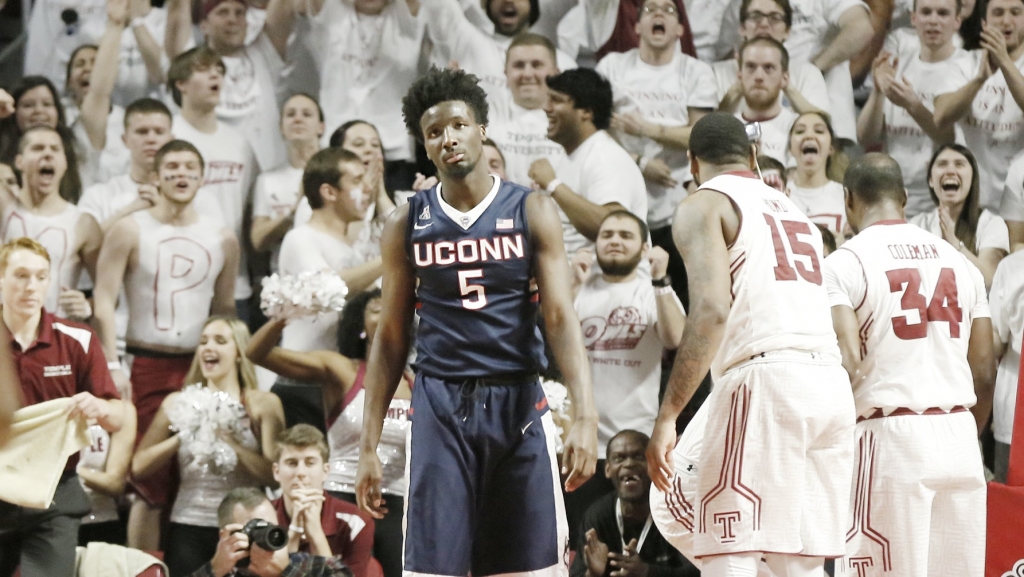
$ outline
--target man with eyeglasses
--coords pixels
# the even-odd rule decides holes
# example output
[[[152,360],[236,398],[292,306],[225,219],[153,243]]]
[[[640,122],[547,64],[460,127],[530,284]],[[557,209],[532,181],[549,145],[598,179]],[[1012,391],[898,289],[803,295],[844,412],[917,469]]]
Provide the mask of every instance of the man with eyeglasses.
[[[740,17],[739,34],[743,42],[756,38],[771,38],[784,44],[789,36],[793,15],[793,10],[788,0],[744,0],[740,6]],[[820,70],[809,61],[789,63],[789,80],[780,97],[780,105],[794,112],[801,113],[813,108],[832,114],[829,96],[824,78]],[[716,62],[711,65],[716,77],[720,111],[736,112],[742,103],[742,86],[739,79],[739,66],[737,58]]]
[[[893,31],[886,39],[883,51],[874,61],[872,68],[873,88],[858,120],[858,140],[866,149],[883,150],[895,159],[901,167],[908,198],[905,210],[907,218],[933,210],[935,206],[928,182],[930,159],[936,146],[954,141],[955,132],[954,123],[936,124],[933,112],[935,97],[961,88],[976,71],[976,62],[969,52],[955,45],[954,37],[961,24],[960,0],[915,0],[911,17],[912,29],[902,28]]]
[[[637,162],[644,176],[648,199],[647,221],[653,243],[665,249],[670,255],[669,275],[676,281],[675,288],[684,295],[686,273],[671,236],[671,221],[676,206],[687,194],[687,184],[692,182],[687,154],[690,127],[705,114],[714,109],[718,102],[712,70],[707,64],[680,52],[677,47],[679,38],[686,32],[673,0],[646,0],[638,17],[639,47],[626,52],[608,54],[596,67],[612,83],[614,98],[612,127],[623,146]]]

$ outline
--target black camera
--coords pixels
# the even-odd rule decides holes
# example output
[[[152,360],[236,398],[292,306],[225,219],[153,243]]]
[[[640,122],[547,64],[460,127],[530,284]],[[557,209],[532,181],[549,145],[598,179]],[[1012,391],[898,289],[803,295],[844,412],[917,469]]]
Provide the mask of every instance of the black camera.
[[[286,529],[262,519],[251,519],[239,532],[244,533],[249,538],[250,550],[253,545],[258,546],[267,551],[276,551],[285,547],[288,542],[288,534]],[[244,568],[249,566],[250,559],[247,557],[238,561],[237,567]]]

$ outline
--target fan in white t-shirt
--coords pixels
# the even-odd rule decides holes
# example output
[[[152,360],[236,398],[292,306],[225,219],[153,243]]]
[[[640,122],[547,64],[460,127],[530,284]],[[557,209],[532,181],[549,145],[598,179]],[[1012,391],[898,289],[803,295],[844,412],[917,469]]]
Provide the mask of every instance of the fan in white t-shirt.
[[[1008,229],[1011,252],[1015,252],[1024,246],[1024,155],[1020,155],[1012,161],[1008,169],[998,213],[1005,221]]]
[[[1007,226],[1000,216],[980,207],[977,162],[971,152],[963,146],[951,143],[941,146],[933,157],[928,169],[930,193],[937,208],[913,217],[909,221],[942,238],[955,247],[982,272],[986,287],[990,286],[999,263],[1008,253],[1010,246]]]
[[[956,47],[953,39],[961,23],[956,0],[918,0],[911,17],[919,42],[900,42],[906,30],[888,35],[883,52],[875,59],[872,69],[873,88],[858,120],[858,140],[865,147],[881,147],[900,164],[908,197],[905,213],[910,217],[935,208],[928,187],[928,162],[936,143],[953,141],[955,133],[953,124],[936,125],[933,113],[935,96],[959,89],[955,79],[973,74],[973,61],[968,53]],[[960,70],[960,74],[949,74],[952,68]]]
[[[285,163],[287,159],[279,127],[279,92],[289,36],[292,32],[295,16],[291,3],[287,0],[269,0],[266,9],[266,18],[261,31],[252,44],[246,44],[248,3],[243,0],[205,0],[201,6],[199,28],[205,39],[206,46],[221,58],[226,69],[220,88],[221,97],[216,110],[218,119],[239,131],[250,143],[262,168],[268,170]],[[192,3],[186,0],[169,0],[167,6],[166,47],[172,59],[185,51],[192,33]]]
[[[521,20],[528,20],[528,31],[543,36],[553,42],[557,40],[557,30],[561,21],[577,4],[576,0],[460,0],[461,7],[468,20],[489,36],[498,33],[514,36],[521,32]]]
[[[632,429],[649,434],[653,429],[658,410],[658,392],[661,380],[661,356],[664,349],[674,350],[680,340],[685,323],[685,311],[667,279],[668,254],[660,247],[651,247],[647,241],[649,234],[646,224],[632,213],[618,211],[610,214],[601,223],[595,244],[598,274],[592,274],[593,255],[573,259],[575,307],[582,324],[585,344],[592,369],[595,401],[599,416],[598,433],[599,458],[604,458],[604,446],[619,430]],[[645,259],[651,264],[651,278],[638,274],[638,266]]]
[[[245,210],[251,201],[251,188],[260,168],[248,140],[238,131],[218,119],[217,108],[220,103],[225,67],[219,56],[207,47],[201,46],[182,53],[172,61],[168,74],[168,82],[174,101],[181,109],[181,113],[173,118],[172,131],[175,138],[189,142],[197,148],[205,161],[204,179],[195,201],[198,207],[210,202],[219,206],[223,224],[233,232],[238,239],[243,238]],[[248,243],[240,243],[241,255],[235,287],[236,306],[240,318],[247,318],[246,302],[252,294],[245,248]]]
[[[1024,334],[1024,252],[1017,252],[1005,258],[1000,264],[993,279],[989,296],[990,311],[992,320],[995,350],[999,363],[997,370],[992,415],[992,430],[995,441],[995,455],[994,472],[996,481],[1005,483],[1008,470],[1009,455],[1013,429],[1018,388],[1022,338]]]
[[[849,59],[867,49],[874,33],[867,4],[862,0],[792,0],[793,18],[790,34],[785,43],[793,63],[809,62],[823,72],[832,106],[829,108],[838,137],[853,140],[856,136],[855,113]]]
[[[75,205],[68,202],[59,193],[60,183],[68,167],[68,161],[61,136],[56,130],[46,127],[35,127],[22,134],[14,167],[21,175],[21,188],[15,191],[0,187],[0,237],[4,243],[22,237],[29,237],[44,246],[49,254],[51,284],[43,296],[45,309],[63,318],[84,321],[92,316],[91,307],[82,292],[77,290],[80,276],[84,268],[91,278],[95,278],[97,258],[102,241],[102,234],[96,224]]]
[[[787,182],[786,193],[811,221],[827,228],[834,236],[838,246],[844,241],[848,227],[842,184],[830,179],[828,175],[837,155],[835,148],[835,134],[827,119],[819,113],[805,113],[795,121],[789,136],[789,152],[796,165]]]
[[[538,159],[531,165],[529,176],[540,190],[550,194],[558,206],[563,229],[563,238],[567,254],[572,255],[578,250],[592,246],[604,217],[616,210],[627,210],[641,218],[646,218],[648,207],[646,189],[641,172],[632,158],[606,131],[610,124],[613,102],[612,89],[609,82],[593,70],[580,68],[563,72],[548,79],[549,95],[546,110],[549,119],[548,137],[562,146],[568,155],[568,162],[556,170],[547,159]]]
[[[788,38],[793,15],[790,3],[777,0],[750,0],[739,6],[739,37],[743,41],[759,37],[772,38],[783,44]],[[830,99],[822,73],[810,62],[789,62],[788,69],[789,77],[785,87],[779,97],[783,107],[798,113],[815,109],[831,112]],[[718,87],[719,111],[735,111],[742,98],[742,86],[739,80],[739,62],[734,57],[711,64]]]
[[[505,68],[505,76],[510,98],[500,98],[490,101],[489,122],[487,130],[488,137],[498,145],[504,157],[507,179],[523,186],[531,186],[531,180],[528,174],[531,164],[541,158],[547,158],[556,169],[566,161],[566,154],[562,146],[547,137],[548,120],[544,109],[548,95],[546,78],[558,73],[555,48],[551,41],[544,37],[533,33],[522,33],[513,40],[508,50]]]
[[[784,164],[788,164],[789,130],[799,114],[781,105],[780,95],[788,83],[788,54],[783,45],[773,38],[757,37],[745,42],[739,51],[739,81],[742,91],[738,109],[733,114],[748,126],[748,133],[758,146],[758,153],[772,157]]]
[[[106,180],[112,176],[124,172],[129,162],[129,155],[120,138],[123,131],[123,109],[112,105],[112,96],[118,72],[118,62],[122,33],[128,23],[128,0],[109,0],[107,27],[98,45],[82,45],[72,53],[67,70],[66,85],[68,96],[65,105],[65,120],[75,136],[82,154],[80,171],[83,187]]]
[[[271,252],[271,272],[277,271],[278,252],[284,236],[293,226],[296,209],[302,197],[302,174],[307,162],[320,148],[319,143],[324,131],[323,114],[318,103],[312,97],[305,94],[298,94],[286,100],[281,112],[281,132],[287,147],[288,163],[272,171],[261,174],[256,181],[253,206],[253,214],[250,232],[250,239],[255,252]]]
[[[120,219],[139,211],[149,209],[157,202],[156,175],[154,160],[157,150],[172,139],[171,129],[172,117],[166,105],[155,99],[143,98],[129,105],[125,112],[124,143],[130,153],[131,162],[128,172],[117,176],[105,182],[93,185],[86,189],[78,203],[78,208],[93,219],[104,234]],[[122,292],[115,314],[119,355],[124,353],[128,318],[127,304]]]
[[[304,193],[312,208],[312,216],[308,222],[293,229],[284,236],[279,255],[279,273],[286,275],[296,275],[303,272],[326,269],[336,271],[346,283],[350,294],[358,294],[372,285],[382,275],[383,267],[380,256],[367,259],[363,247],[346,234],[348,227],[354,224],[361,224],[370,205],[371,191],[376,189],[377,183],[363,178],[370,176],[361,160],[352,152],[338,148],[327,148],[316,153],[307,162],[303,179]],[[337,314],[290,321],[283,333],[282,347],[296,351],[333,350],[337,345]]]
[[[558,27],[558,45],[583,67],[592,68],[607,55],[618,52],[626,52],[639,46],[639,33],[637,28],[645,0],[627,0],[623,2],[611,2],[604,0],[582,0],[567,13]],[[688,15],[689,3],[680,0],[674,2],[685,32],[675,45],[678,51],[697,58],[693,35],[699,33]],[[725,8],[725,6],[711,8],[711,18]]]
[[[328,135],[345,122],[354,119],[361,119],[378,127],[388,161],[409,161],[414,159],[412,141],[405,128],[401,113],[401,99],[417,77],[423,34],[423,23],[418,21],[407,0],[302,0],[296,5],[310,31],[303,39],[313,58],[320,83],[319,101],[325,113],[325,128]]]
[[[980,172],[980,206],[992,211],[999,211],[1009,165],[1024,147],[1024,113],[1021,108],[1024,100],[1024,4],[1021,0],[990,0],[986,5],[985,26],[981,35],[983,48],[970,52],[974,59],[973,75],[952,67],[946,73],[961,89],[937,96],[935,100],[935,120],[939,127],[958,123],[963,130],[965,145],[974,153]]]
[[[471,22],[461,8],[457,0],[423,0],[421,4],[421,20],[425,22],[427,34],[433,46],[432,60],[440,67],[455,62],[459,68],[477,76],[488,97],[489,102],[498,102],[509,99],[506,78],[506,55],[513,40],[520,34],[528,33],[529,26],[536,18],[528,2],[501,1],[495,0],[488,4],[488,17],[493,23],[493,32],[485,32]],[[556,59],[558,70],[568,70],[576,67],[576,61],[566,54],[559,52]]]
[[[727,59],[733,52],[739,40],[736,30],[741,0],[686,0],[685,4],[690,25],[692,29],[694,43],[698,58],[707,63],[713,63]]]
[[[667,273],[668,253],[659,247],[648,244],[649,232],[642,219],[626,211],[617,211],[608,215],[601,224],[595,245],[598,269],[593,268],[594,252],[582,251],[573,258],[573,278],[574,306],[581,323],[585,348],[593,377],[593,394],[598,416],[598,471],[604,469],[605,449],[612,438],[621,431],[629,429],[648,434],[653,431],[658,411],[658,396],[662,374],[661,360],[664,349],[674,350],[681,338],[686,321],[683,307],[671,286],[671,279]],[[608,481],[598,475],[567,499],[567,514],[570,525],[577,525],[590,504],[602,494],[593,487]],[[642,262],[650,268],[650,277],[638,267]]]
[[[642,6],[638,27],[640,46],[627,52],[609,54],[598,63],[597,70],[608,78],[612,85],[615,98],[615,111],[611,125],[626,151],[636,158],[645,179],[648,197],[647,223],[651,229],[661,229],[669,226],[676,207],[687,194],[686,184],[692,180],[687,155],[690,128],[701,117],[715,108],[718,102],[712,71],[708,65],[679,51],[677,45],[684,32],[674,0],[647,0]]]

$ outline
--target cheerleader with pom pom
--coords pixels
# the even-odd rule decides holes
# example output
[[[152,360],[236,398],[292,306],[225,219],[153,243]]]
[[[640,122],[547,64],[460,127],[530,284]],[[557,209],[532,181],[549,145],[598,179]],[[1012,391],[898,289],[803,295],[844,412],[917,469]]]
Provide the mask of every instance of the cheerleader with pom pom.
[[[260,487],[274,484],[272,469],[274,440],[284,425],[282,404],[275,395],[258,390],[254,366],[243,354],[250,338],[245,323],[233,318],[214,316],[206,321],[183,390],[166,397],[132,460],[132,474],[141,478],[158,471],[176,455],[181,477],[180,486],[171,512],[164,559],[172,575],[188,575],[213,557],[219,538],[217,508],[226,494],[236,487]]]

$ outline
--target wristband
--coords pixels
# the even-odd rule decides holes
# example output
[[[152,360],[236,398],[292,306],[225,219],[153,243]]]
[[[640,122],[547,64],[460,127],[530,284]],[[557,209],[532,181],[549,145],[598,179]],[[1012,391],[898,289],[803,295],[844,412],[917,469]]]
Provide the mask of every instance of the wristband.
[[[558,187],[563,184],[561,180],[556,178],[549,182],[545,189],[549,194],[553,194]]]
[[[663,287],[658,287],[654,288],[654,292],[655,296],[661,296],[675,293],[671,286],[665,286]]]
[[[108,361],[107,366],[108,370],[121,370],[121,365],[119,361]]]
[[[652,284],[655,288],[672,287],[672,281],[671,276],[667,274],[659,279],[652,279]]]

